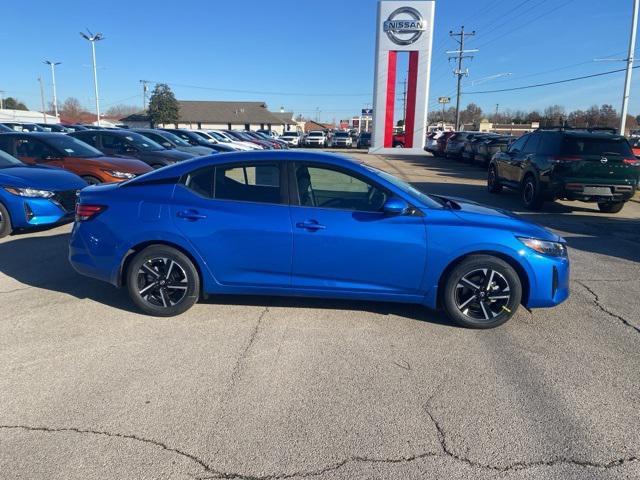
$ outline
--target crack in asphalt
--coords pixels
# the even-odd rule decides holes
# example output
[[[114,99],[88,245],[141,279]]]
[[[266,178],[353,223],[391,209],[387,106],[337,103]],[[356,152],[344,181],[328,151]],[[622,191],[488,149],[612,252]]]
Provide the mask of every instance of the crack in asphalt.
[[[640,457],[634,456],[611,460],[605,463],[601,463],[571,459],[564,457],[557,457],[552,459],[532,462],[517,462],[504,466],[496,466],[474,461],[456,454],[451,451],[447,445],[445,433],[440,424],[435,418],[429,409],[433,394],[425,406],[425,411],[435,425],[442,450],[444,454],[436,452],[426,452],[409,456],[390,458],[375,458],[360,456],[352,456],[339,462],[314,470],[288,473],[279,473],[257,476],[217,470],[195,455],[171,446],[163,442],[138,436],[134,434],[113,433],[105,431],[68,427],[55,428],[21,425],[0,425],[0,430],[19,430],[31,432],[50,433],[73,433],[87,435],[92,435],[129,440],[151,445],[194,462],[204,470],[207,475],[196,477],[200,480],[214,479],[231,480],[283,480],[297,477],[301,478],[318,476],[338,470],[351,463],[382,463],[391,464],[408,463],[431,457],[441,457],[445,456],[474,468],[502,472],[527,469],[544,466],[553,466],[561,464],[570,465],[586,468],[608,469],[620,466],[626,463],[639,461]]]
[[[247,343],[241,353],[238,357],[235,364],[231,374],[231,386],[235,385],[241,374],[244,367],[244,363],[246,359],[247,355],[249,351],[253,345],[263,320],[265,316],[269,311],[269,307],[265,307],[263,311],[260,314],[252,330],[249,338]]]
[[[603,463],[594,462],[586,460],[578,460],[565,457],[557,457],[546,460],[532,461],[530,462],[520,461],[501,466],[482,463],[460,455],[455,453],[448,444],[446,434],[441,423],[433,414],[431,403],[442,387],[444,381],[428,399],[423,408],[425,412],[435,427],[442,452],[446,456],[471,467],[476,468],[504,473],[512,471],[523,470],[539,467],[562,465],[569,465],[586,468],[608,469],[622,465],[626,463],[639,461],[640,457],[633,456],[616,459]]]
[[[579,284],[585,288],[594,298],[593,303],[597,308],[611,317],[616,319],[620,321],[625,325],[640,333],[640,327],[636,326],[624,317],[614,313],[608,309],[608,307],[601,302],[599,297],[597,293],[590,287],[582,281],[575,281]]]

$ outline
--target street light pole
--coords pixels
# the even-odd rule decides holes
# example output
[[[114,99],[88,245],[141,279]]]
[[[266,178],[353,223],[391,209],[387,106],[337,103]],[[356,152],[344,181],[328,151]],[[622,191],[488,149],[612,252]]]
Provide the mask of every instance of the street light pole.
[[[624,135],[626,128],[626,119],[628,111],[628,105],[630,94],[632,74],[634,59],[634,52],[635,48],[638,22],[638,16],[640,5],[640,0],[633,0],[633,4],[632,25],[631,29],[628,56],[626,60],[627,62],[625,82],[623,97],[620,128],[620,135]]]
[[[97,122],[96,121],[97,126],[100,126],[100,111],[99,102],[98,83],[97,74],[96,57],[95,44],[96,42],[104,39],[104,37],[101,33],[93,34],[88,30],[88,35],[80,31],[80,35],[85,39],[91,43],[92,51],[93,72],[94,80],[94,88],[96,108]]]
[[[38,81],[40,86],[41,99],[41,103],[43,118],[45,124],[48,123],[46,114],[45,110],[44,89],[42,79],[41,77],[38,77]]]
[[[52,79],[53,99],[54,113],[56,118],[60,117],[59,116],[58,112],[57,93],[56,86],[55,71],[55,67],[62,62],[53,62],[46,59],[43,63],[50,65],[51,69]]]

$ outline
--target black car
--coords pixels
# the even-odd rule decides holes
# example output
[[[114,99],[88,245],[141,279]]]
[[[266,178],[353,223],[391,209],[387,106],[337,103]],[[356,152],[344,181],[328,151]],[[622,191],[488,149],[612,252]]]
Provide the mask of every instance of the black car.
[[[363,132],[358,135],[357,139],[356,146],[358,149],[362,149],[371,147],[371,133],[369,132]]]
[[[483,140],[477,145],[476,152],[473,161],[480,164],[482,167],[487,168],[493,155],[499,152],[506,152],[511,142],[514,141],[514,137],[510,136],[497,136],[493,137],[490,137]]]
[[[68,134],[89,144],[107,155],[122,156],[137,158],[148,164],[153,168],[158,168],[194,157],[195,155],[175,150],[169,150],[149,139],[137,133],[120,129],[116,130],[91,130],[72,132]]]
[[[188,143],[193,146],[202,146],[212,148],[213,142],[196,133],[196,132],[184,129],[177,129],[163,128],[159,130],[166,131],[172,133],[182,139]]]
[[[7,127],[14,132],[46,132],[46,130],[38,125],[34,123],[14,122],[2,122],[3,125]]]
[[[202,146],[198,145],[194,146],[176,135],[168,131],[156,129],[131,129],[131,131],[138,133],[154,141],[167,149],[173,149],[198,156],[210,155],[215,151],[212,146]]]
[[[524,135],[510,145],[506,152],[494,155],[489,166],[487,186],[490,193],[499,193],[504,186],[520,191],[524,205],[530,209],[540,209],[545,201],[563,199],[597,203],[600,211],[607,213],[618,213],[623,207],[625,202],[633,197],[640,181],[640,160],[634,156],[630,145],[626,138],[616,134],[599,131],[560,128],[552,130],[540,130]]]
[[[479,145],[483,142],[488,139],[497,136],[491,132],[486,134],[476,134],[469,137],[467,139],[465,142],[460,155],[461,155],[462,160],[469,162],[473,162],[476,153]]]

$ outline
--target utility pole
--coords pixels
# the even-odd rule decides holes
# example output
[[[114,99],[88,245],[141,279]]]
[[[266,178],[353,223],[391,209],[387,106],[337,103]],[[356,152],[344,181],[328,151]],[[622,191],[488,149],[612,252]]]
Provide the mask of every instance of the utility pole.
[[[146,111],[147,107],[146,108],[147,100],[148,84],[149,82],[145,80],[140,80],[141,85],[142,83],[143,95],[143,111]]]
[[[46,59],[43,63],[50,65],[51,69],[52,79],[53,99],[54,113],[57,119],[58,117],[58,110],[57,95],[56,86],[55,71],[55,67],[62,62],[53,62]]]
[[[405,79],[403,83],[403,118],[402,116],[403,124],[403,131],[406,124],[406,116],[407,86],[407,79]]]
[[[96,42],[105,39],[102,33],[92,34],[87,28],[88,35],[82,32],[79,33],[83,38],[91,43],[92,51],[93,70],[94,82],[95,104],[96,104],[97,126],[100,126],[100,111],[99,104],[98,83],[97,74],[96,59],[95,44]]]
[[[0,110],[3,109],[4,109],[4,93],[6,93],[2,90],[0,90]]]
[[[629,51],[628,56],[626,60],[627,62],[625,82],[622,106],[620,130],[620,135],[624,135],[626,128],[626,119],[628,111],[628,105],[630,94],[632,74],[634,59],[634,52],[635,48],[638,22],[638,17],[640,5],[640,0],[633,0],[633,8],[631,32],[630,34]]]
[[[459,131],[460,125],[460,110],[461,88],[461,82],[463,77],[468,75],[468,70],[463,72],[462,68],[464,59],[472,59],[474,55],[465,55],[468,53],[477,52],[477,49],[464,51],[464,47],[465,37],[470,36],[475,36],[475,31],[466,34],[462,25],[460,32],[456,32],[450,31],[450,36],[455,37],[459,45],[459,50],[446,52],[446,53],[455,55],[449,57],[449,60],[453,59],[457,59],[457,69],[453,72],[457,77],[456,117],[455,124],[455,129]]]
[[[38,77],[38,81],[40,85],[41,100],[41,104],[43,117],[44,123],[47,123],[47,119],[45,111],[45,106],[44,89],[42,79],[41,77]]]

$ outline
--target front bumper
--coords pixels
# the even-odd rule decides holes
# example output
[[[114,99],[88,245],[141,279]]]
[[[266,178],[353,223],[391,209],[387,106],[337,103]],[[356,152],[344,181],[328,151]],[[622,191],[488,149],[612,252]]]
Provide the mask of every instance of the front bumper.
[[[66,209],[59,203],[52,199],[17,197],[7,205],[11,219],[12,226],[16,230],[30,230],[50,228],[72,221],[75,213],[73,208]]]
[[[529,296],[526,305],[529,308],[546,308],[555,306],[563,302],[569,297],[570,291],[570,263],[568,257],[551,257],[538,254],[528,256],[528,260],[536,277],[530,280]]]

